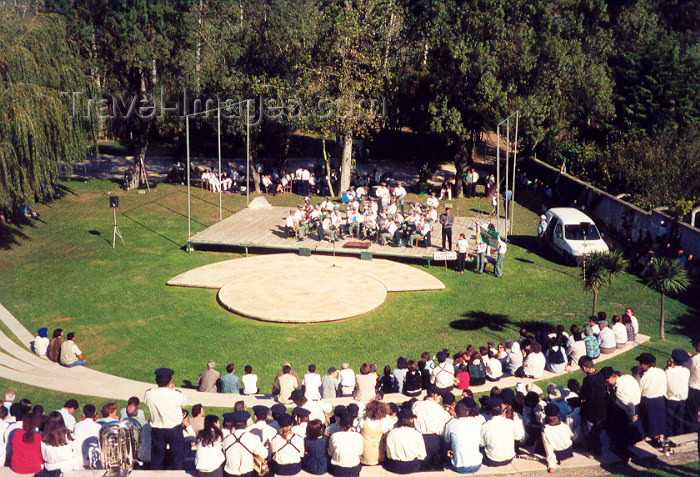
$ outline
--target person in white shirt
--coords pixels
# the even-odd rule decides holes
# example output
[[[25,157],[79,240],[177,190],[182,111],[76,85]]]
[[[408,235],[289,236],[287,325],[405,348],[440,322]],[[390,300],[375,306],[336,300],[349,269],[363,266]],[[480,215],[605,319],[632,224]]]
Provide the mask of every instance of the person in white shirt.
[[[348,363],[342,363],[341,368],[339,372],[338,377],[340,384],[340,390],[342,396],[352,396],[355,386],[356,381],[355,376],[355,372],[350,368]]]
[[[316,373],[316,364],[311,364],[308,368],[308,373],[304,375],[302,382],[302,386],[304,389],[304,394],[307,400],[312,401],[321,399],[320,389],[321,385],[321,376]]]
[[[640,417],[647,436],[652,438],[652,445],[659,447],[663,445],[663,440],[666,435],[666,408],[665,397],[667,390],[667,380],[664,371],[656,367],[656,359],[653,354],[645,352],[640,354],[636,359],[640,364],[643,374],[640,380],[641,397],[640,408]]]
[[[687,399],[687,407],[690,418],[691,430],[695,430],[697,424],[697,418],[694,421],[693,417],[697,417],[700,411],[700,333],[692,340],[692,344],[696,352],[696,354],[685,363],[685,367],[689,369],[690,373],[688,398]]]
[[[447,362],[447,354],[443,351],[437,353],[436,357],[438,362],[438,365],[434,367],[430,379],[431,383],[437,387],[441,393],[446,392],[451,392],[454,386],[454,366]]]
[[[395,427],[387,433],[386,440],[386,448],[387,458],[384,464],[386,469],[390,472],[401,474],[407,474],[417,472],[420,468],[422,461],[426,458],[427,454],[423,437],[421,433],[414,428],[414,420],[415,416],[410,408],[404,408],[398,414],[398,421]]]
[[[127,407],[121,409],[120,414],[120,419],[127,419],[134,423],[138,423],[139,427],[143,427],[146,423],[145,415],[143,410],[138,408],[140,404],[140,400],[137,396],[133,396],[129,398],[127,403]]]
[[[431,207],[435,208],[439,207],[439,201],[434,192],[427,198],[426,203],[427,207]]]
[[[302,407],[297,407],[292,410],[292,415],[295,419],[295,423],[292,428],[292,432],[303,438],[307,437],[306,436],[306,431],[308,424],[310,420],[310,411]]]
[[[50,471],[59,471],[65,473],[76,469],[76,460],[74,454],[73,439],[71,433],[64,423],[62,414],[57,411],[53,411],[49,415],[44,427],[41,445],[41,452],[44,463],[45,470]]]
[[[547,462],[548,471],[552,473],[562,461],[573,456],[573,444],[572,440],[573,434],[570,428],[566,423],[562,423],[559,416],[559,408],[556,404],[550,403],[545,406],[544,411],[545,415],[542,433],[542,439]]]
[[[268,457],[268,450],[263,444],[259,437],[246,429],[246,424],[250,415],[245,411],[238,411],[224,415],[225,425],[227,427],[231,426],[231,431],[223,440],[223,452],[225,456],[224,475],[252,475],[254,468],[254,456],[265,459]]]
[[[541,345],[535,341],[530,344],[530,351],[524,360],[523,364],[522,373],[517,373],[515,375],[522,374],[518,377],[528,377],[538,379],[542,377],[546,364],[546,358],[541,351]]]
[[[57,411],[62,415],[65,425],[69,431],[73,432],[76,422],[74,415],[77,410],[78,410],[79,406],[78,402],[74,399],[68,399],[62,408]]]
[[[351,413],[347,412],[340,417],[340,424],[341,430],[330,436],[328,448],[328,454],[330,457],[330,473],[335,476],[342,477],[359,476],[361,467],[360,458],[363,452],[363,439],[362,435],[353,429],[355,417]]]
[[[44,327],[37,330],[37,335],[32,343],[32,349],[36,355],[45,359],[48,359],[46,355],[48,347],[50,341],[48,337],[48,328]]]
[[[100,423],[96,422],[97,414],[95,406],[91,404],[88,404],[83,407],[83,419],[76,423],[73,435],[73,441],[75,464],[76,469],[86,468],[91,469],[102,469],[100,460],[99,433],[102,427]]]
[[[200,476],[221,474],[221,470],[225,459],[223,448],[224,437],[220,428],[218,416],[212,415],[207,415],[204,420],[204,428],[196,435],[195,468]]]
[[[628,307],[625,311],[625,315],[629,317],[633,327],[635,335],[639,334],[639,325],[637,317],[634,315],[634,311],[633,309]]]
[[[247,364],[244,368],[244,374],[241,378],[241,382],[243,387],[243,395],[252,395],[258,393],[258,388],[257,384],[258,378],[256,374],[253,374],[253,367]]]
[[[458,239],[456,243],[457,255],[457,272],[461,274],[464,273],[466,257],[467,257],[468,246],[468,242],[466,238],[465,234],[460,234]]]
[[[431,385],[427,391],[427,397],[422,401],[416,401],[412,407],[412,411],[415,416],[415,428],[423,435],[426,451],[426,457],[424,463],[426,468],[437,469],[442,469],[441,456],[441,441],[444,434],[444,429],[447,422],[452,418],[439,402],[441,391],[436,385]]]
[[[625,347],[627,343],[627,329],[621,321],[621,317],[618,315],[614,315],[612,319],[612,330],[615,335],[616,344],[616,348],[620,349]]]
[[[172,452],[173,464],[173,470],[183,470],[185,443],[182,428],[183,417],[182,408],[187,405],[187,400],[184,394],[175,388],[172,379],[174,371],[167,368],[160,368],[155,371],[157,387],[145,391],[144,403],[149,408],[150,416],[152,446],[151,461],[151,469],[156,470],[162,470],[164,464],[166,445],[169,445]]]
[[[503,365],[501,361],[497,358],[498,350],[489,350],[488,355],[484,357],[484,361],[486,365],[487,370],[487,374],[486,378],[488,381],[495,382],[499,380],[503,375]]]
[[[613,330],[609,328],[605,320],[598,321],[598,325],[600,332],[597,338],[599,345],[601,353],[606,354],[610,354],[614,352],[617,347],[616,342],[616,336]]]
[[[270,440],[277,434],[277,429],[270,425],[267,420],[270,414],[270,410],[267,406],[257,405],[252,408],[254,413],[255,423],[248,427],[247,430],[253,434],[259,437],[265,447],[269,449]]]
[[[397,206],[403,214],[404,206],[404,202],[406,194],[406,191],[401,182],[400,181],[393,190],[393,194],[396,200]]]
[[[271,465],[271,469],[274,474],[281,475],[293,475],[299,473],[302,468],[302,459],[304,455],[304,439],[292,432],[293,419],[291,415],[287,414],[281,414],[277,422],[280,427],[279,433],[271,439],[270,443]]]
[[[673,436],[680,435],[688,432],[685,415],[686,417],[687,400],[689,391],[690,371],[684,365],[690,358],[687,352],[681,349],[674,349],[671,358],[665,371],[667,380],[666,404],[667,416],[667,436]]]
[[[444,436],[444,440],[452,452],[450,462],[452,469],[459,473],[474,473],[478,471],[482,463],[482,455],[479,449],[481,430],[482,425],[486,422],[484,417],[480,415],[477,407],[469,408],[464,402],[460,401],[455,406],[456,419],[450,420],[445,427]]]
[[[87,361],[82,354],[82,352],[75,342],[75,333],[72,332],[68,333],[66,341],[61,344],[60,357],[60,364],[66,367],[87,366]]]
[[[484,403],[488,409],[492,418],[481,426],[480,446],[483,447],[484,459],[484,464],[491,467],[504,466],[509,464],[515,456],[515,442],[524,439],[524,430],[513,420],[508,419],[503,415],[504,409],[503,401],[499,398],[487,398]]]

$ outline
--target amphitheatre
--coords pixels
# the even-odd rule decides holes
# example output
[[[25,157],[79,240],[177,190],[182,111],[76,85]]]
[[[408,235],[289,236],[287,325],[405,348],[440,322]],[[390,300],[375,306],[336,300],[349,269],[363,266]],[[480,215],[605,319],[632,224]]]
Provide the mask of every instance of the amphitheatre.
[[[372,0],[100,1],[0,0],[0,397],[0,476],[269,477],[276,475],[375,477],[409,474],[442,477],[462,475],[682,477],[700,474],[700,125],[697,3],[673,0],[441,1]]]

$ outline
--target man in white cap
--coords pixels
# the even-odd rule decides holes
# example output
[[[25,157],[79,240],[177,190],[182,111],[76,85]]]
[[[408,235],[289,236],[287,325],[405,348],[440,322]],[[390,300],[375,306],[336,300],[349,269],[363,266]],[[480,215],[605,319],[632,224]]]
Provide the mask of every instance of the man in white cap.
[[[538,246],[538,250],[543,250],[545,242],[545,234],[547,227],[547,222],[546,215],[540,215],[540,220],[537,228]]]

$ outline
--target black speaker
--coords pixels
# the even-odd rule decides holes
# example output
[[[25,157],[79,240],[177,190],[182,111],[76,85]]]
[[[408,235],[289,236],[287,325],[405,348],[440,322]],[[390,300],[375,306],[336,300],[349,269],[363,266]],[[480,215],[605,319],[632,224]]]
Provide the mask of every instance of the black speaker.
[[[119,197],[117,196],[110,196],[109,198],[110,208],[118,208],[119,204]]]

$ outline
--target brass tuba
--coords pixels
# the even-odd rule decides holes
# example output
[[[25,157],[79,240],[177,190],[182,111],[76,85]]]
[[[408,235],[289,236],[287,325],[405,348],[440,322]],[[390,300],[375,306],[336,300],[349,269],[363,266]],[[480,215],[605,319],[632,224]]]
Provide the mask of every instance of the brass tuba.
[[[99,439],[102,467],[106,471],[105,475],[114,475],[125,476],[134,468],[134,464],[138,456],[138,452],[140,447],[141,433],[139,428],[127,420],[123,420],[106,425],[99,431]]]

